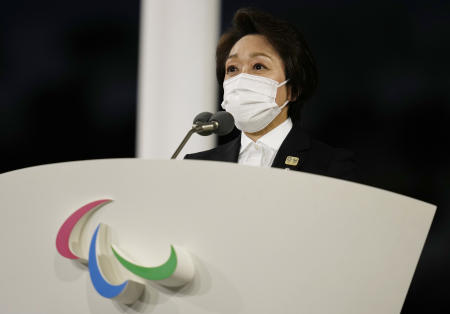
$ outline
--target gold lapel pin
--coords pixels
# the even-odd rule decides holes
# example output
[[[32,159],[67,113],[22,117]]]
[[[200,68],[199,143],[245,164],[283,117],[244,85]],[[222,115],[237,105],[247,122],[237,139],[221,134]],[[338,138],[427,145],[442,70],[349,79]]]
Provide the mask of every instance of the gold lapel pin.
[[[297,166],[299,161],[299,158],[297,157],[291,156],[287,156],[286,161],[285,159],[285,164],[291,166]]]

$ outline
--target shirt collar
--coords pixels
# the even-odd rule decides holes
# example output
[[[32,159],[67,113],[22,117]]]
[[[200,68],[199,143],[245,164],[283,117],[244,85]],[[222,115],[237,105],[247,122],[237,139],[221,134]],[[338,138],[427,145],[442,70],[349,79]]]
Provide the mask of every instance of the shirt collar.
[[[257,140],[256,143],[260,143],[265,145],[277,151],[278,151],[282,143],[292,128],[293,124],[291,119],[289,116],[285,121],[269,132]],[[243,132],[241,132],[241,143],[240,152],[243,152],[253,141]]]

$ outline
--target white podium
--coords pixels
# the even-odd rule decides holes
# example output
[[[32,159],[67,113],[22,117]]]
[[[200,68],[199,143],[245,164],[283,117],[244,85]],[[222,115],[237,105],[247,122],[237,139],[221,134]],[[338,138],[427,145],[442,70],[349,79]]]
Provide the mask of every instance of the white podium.
[[[193,161],[160,161],[129,159],[113,159],[51,164],[0,174],[1,245],[0,292],[0,313],[146,313],[165,314],[242,313],[247,314],[312,313],[399,313],[403,303],[435,212],[435,206],[404,196],[363,185],[315,175],[278,169],[263,169],[224,163]],[[192,280],[178,288],[168,287],[159,281],[140,278],[117,262],[105,262],[104,257],[98,256],[99,264],[110,265],[99,272],[107,277],[109,272],[116,272],[125,278],[135,280],[143,286],[142,296],[130,305],[100,295],[94,287],[90,266],[62,257],[54,242],[63,223],[76,211],[91,202],[103,199],[113,200],[91,213],[81,228],[71,230],[80,234],[77,252],[87,258],[91,252],[93,236],[99,224],[109,225],[110,242],[136,263],[150,267],[164,264],[171,253],[171,247],[190,256],[195,273]]]

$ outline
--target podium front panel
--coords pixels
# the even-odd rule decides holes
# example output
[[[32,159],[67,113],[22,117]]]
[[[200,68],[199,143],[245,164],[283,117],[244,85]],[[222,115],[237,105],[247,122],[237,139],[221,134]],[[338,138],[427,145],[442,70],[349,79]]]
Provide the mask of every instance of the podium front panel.
[[[193,313],[197,314],[210,313],[310,313],[399,313],[403,303],[435,212],[435,206],[397,194],[359,184],[321,176],[278,169],[265,169],[226,163],[194,161],[162,161],[131,159],[109,159],[53,164],[19,170],[0,175],[0,199],[1,217],[0,238],[2,250],[0,297],[0,312],[5,313]],[[160,265],[170,256],[171,245],[188,253],[194,263],[195,275],[191,282],[179,288],[170,288],[155,280],[140,280],[145,287],[143,294],[134,304],[128,305],[101,296],[93,287],[87,265],[61,257],[54,245],[59,228],[72,213],[87,203],[103,199],[113,200],[94,212],[82,230],[89,240],[100,223],[110,227],[112,243],[123,249],[126,254],[143,265]],[[84,239],[79,248],[82,255],[88,256],[89,243]],[[121,273],[131,278],[134,274],[123,268]]]

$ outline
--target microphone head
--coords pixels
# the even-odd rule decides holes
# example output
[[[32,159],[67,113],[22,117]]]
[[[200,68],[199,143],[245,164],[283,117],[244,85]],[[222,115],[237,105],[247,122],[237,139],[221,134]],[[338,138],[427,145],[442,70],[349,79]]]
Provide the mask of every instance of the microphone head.
[[[202,112],[198,114],[194,117],[193,124],[195,124],[200,123],[198,122],[204,123],[208,122],[213,114],[210,112]]]
[[[210,118],[214,115],[210,112],[202,112],[195,116],[193,123],[195,125],[200,124],[204,124],[210,121]],[[213,131],[199,131],[196,133],[203,136],[207,136],[213,133]]]
[[[229,133],[233,130],[234,126],[234,120],[233,116],[229,113],[225,111],[220,111],[214,114],[213,114],[209,120],[210,122],[215,121],[218,123],[218,128],[213,132],[220,136],[225,135]]]

